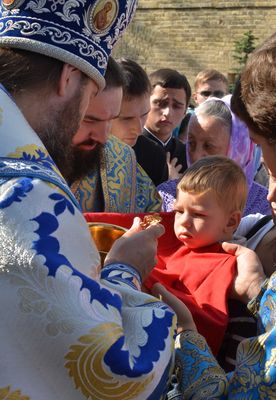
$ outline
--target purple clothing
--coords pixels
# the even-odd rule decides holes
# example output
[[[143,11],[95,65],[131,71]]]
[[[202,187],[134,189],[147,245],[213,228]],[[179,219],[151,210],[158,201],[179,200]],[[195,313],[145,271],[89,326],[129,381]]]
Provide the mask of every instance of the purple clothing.
[[[169,180],[164,182],[157,186],[157,189],[162,199],[162,211],[168,212],[173,211],[173,204],[176,198],[176,191],[177,185],[180,180],[181,179],[175,179],[173,180]]]
[[[249,191],[246,204],[244,209],[243,216],[258,213],[258,212],[264,215],[271,215],[271,208],[270,204],[267,199],[268,189],[265,187],[254,181],[253,182]]]
[[[268,191],[265,187],[255,182],[253,182],[250,187],[245,208],[244,209],[243,216],[251,214],[260,213],[266,215],[271,215],[271,210],[270,205],[266,198]],[[162,210],[168,212],[173,210],[173,204],[175,200],[176,196],[176,189],[179,179],[167,181],[159,185],[157,188],[162,199]]]

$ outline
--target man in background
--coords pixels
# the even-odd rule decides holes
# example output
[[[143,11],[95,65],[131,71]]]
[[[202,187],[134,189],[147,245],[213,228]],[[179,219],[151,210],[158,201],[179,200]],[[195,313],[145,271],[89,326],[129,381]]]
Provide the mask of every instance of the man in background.
[[[134,60],[126,59],[120,59],[118,62],[122,69],[125,81],[123,93],[123,98],[120,113],[112,122],[111,129],[112,134],[132,147],[135,152],[136,158],[138,162],[146,172],[156,186],[164,181],[168,179],[168,168],[166,162],[166,155],[162,148],[156,143],[143,135],[141,134],[150,109],[150,99],[151,85],[147,74],[143,68]]]
[[[147,174],[137,162],[133,149],[127,144],[121,141],[118,137],[111,135],[113,124],[119,121],[122,111],[122,103],[123,91],[125,99],[125,77],[124,72],[120,65],[110,57],[105,76],[106,86],[104,90],[97,95],[89,107],[82,123],[72,142],[74,151],[73,173],[70,178],[71,188],[78,200],[83,212],[112,212],[120,213],[161,211],[161,199],[155,186]],[[137,140],[136,127],[136,120],[128,114],[127,123],[127,133],[129,139],[133,134]],[[140,112],[144,113],[144,100],[139,98],[135,103],[135,115]],[[151,146],[159,147],[150,141]],[[146,112],[150,106],[146,104]]]
[[[185,115],[191,96],[191,88],[186,77],[174,69],[164,68],[153,72],[149,76],[151,84],[150,109],[143,132],[144,135],[159,144],[167,154],[167,163],[172,165],[177,176],[171,176],[169,170],[169,179],[180,177],[187,167],[185,144],[173,136],[173,131],[181,122]]]

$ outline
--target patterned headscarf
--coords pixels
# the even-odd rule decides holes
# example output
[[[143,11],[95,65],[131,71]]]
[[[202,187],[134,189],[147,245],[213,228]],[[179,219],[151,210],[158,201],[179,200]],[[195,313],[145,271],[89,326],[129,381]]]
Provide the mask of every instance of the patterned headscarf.
[[[250,138],[248,129],[246,125],[232,112],[230,107],[231,95],[227,95],[221,99],[217,98],[211,98],[205,101],[222,101],[228,108],[231,113],[232,122],[229,147],[226,156],[230,158],[239,164],[243,170],[245,174],[247,179],[248,187],[250,187],[253,181],[254,177],[254,149],[255,145]],[[188,166],[191,165],[189,154],[189,145],[188,141],[186,146],[187,156],[187,160]]]

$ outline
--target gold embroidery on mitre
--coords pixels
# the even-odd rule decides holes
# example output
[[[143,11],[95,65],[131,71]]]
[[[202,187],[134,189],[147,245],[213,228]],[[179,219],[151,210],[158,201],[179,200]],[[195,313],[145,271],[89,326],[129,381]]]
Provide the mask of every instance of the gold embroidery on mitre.
[[[126,400],[136,398],[153,379],[153,374],[147,375],[147,378],[143,379],[141,377],[129,379],[122,375],[116,379],[109,369],[104,363],[104,357],[109,348],[123,335],[122,328],[114,323],[107,323],[90,330],[90,333],[79,338],[79,344],[70,346],[71,351],[65,356],[67,361],[65,367],[69,370],[69,374],[73,379],[77,389],[80,389],[87,399],[100,400],[104,399],[121,400]]]
[[[10,386],[8,386],[4,388],[0,388],[0,400],[30,400],[30,397],[21,395],[21,391],[19,390],[13,391],[13,393],[10,389]]]

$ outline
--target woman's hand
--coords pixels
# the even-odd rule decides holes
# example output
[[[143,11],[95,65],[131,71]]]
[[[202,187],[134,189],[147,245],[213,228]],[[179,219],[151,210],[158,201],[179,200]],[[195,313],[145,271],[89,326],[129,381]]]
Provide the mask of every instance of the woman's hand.
[[[155,283],[152,288],[151,293],[156,297],[160,299],[165,303],[169,305],[175,312],[177,316],[177,334],[185,330],[189,330],[198,331],[195,324],[191,313],[186,305],[174,295],[167,290],[164,286],[159,283]]]
[[[128,264],[135,268],[140,274],[143,281],[146,278],[153,268],[156,263],[156,258],[158,239],[166,231],[163,225],[159,224],[151,225],[143,231],[140,225],[141,220],[139,217],[135,217],[132,227],[121,237],[115,241],[112,247],[106,257],[104,264],[105,265],[112,263],[119,263]]]
[[[254,251],[243,246],[232,243],[224,242],[222,246],[225,252],[235,255],[237,258],[237,274],[233,282],[232,289],[230,294],[230,298],[239,300],[245,303],[247,303],[259,293],[261,285],[266,278],[260,261],[257,255]]]

